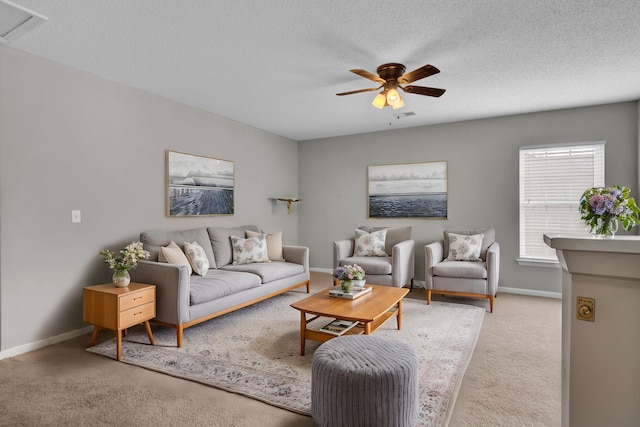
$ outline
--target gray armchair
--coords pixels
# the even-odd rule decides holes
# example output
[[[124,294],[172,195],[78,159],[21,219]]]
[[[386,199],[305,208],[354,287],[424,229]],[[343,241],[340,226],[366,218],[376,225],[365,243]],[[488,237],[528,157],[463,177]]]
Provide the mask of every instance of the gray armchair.
[[[363,226],[358,228],[367,232],[375,232],[383,229],[387,230],[386,234],[384,255],[378,256],[354,256],[355,238],[334,241],[333,250],[333,268],[343,265],[357,264],[364,269],[366,282],[372,284],[399,287],[403,287],[407,284],[413,285],[415,271],[415,243],[411,238],[411,226],[399,227],[369,227]]]
[[[488,298],[490,303],[490,311],[493,312],[494,300],[498,289],[500,257],[499,244],[495,240],[495,229],[490,229],[477,230],[445,231],[443,240],[429,244],[425,246],[425,281],[427,292],[427,304],[431,302],[432,293],[481,298]],[[458,248],[463,247],[467,249],[469,245],[462,240],[471,241],[471,236],[476,236],[484,234],[481,243],[478,260],[467,260]],[[452,248],[450,234],[454,234],[453,238],[460,241]],[[472,255],[470,259],[475,259]]]

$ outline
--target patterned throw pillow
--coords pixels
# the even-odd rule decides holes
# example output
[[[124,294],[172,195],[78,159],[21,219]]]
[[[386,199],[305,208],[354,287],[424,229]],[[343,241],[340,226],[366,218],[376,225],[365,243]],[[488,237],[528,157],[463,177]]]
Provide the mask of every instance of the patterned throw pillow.
[[[192,273],[192,268],[189,261],[180,247],[172,240],[169,245],[160,248],[159,261],[167,263],[172,264],[182,265],[187,267],[189,271],[189,275],[193,274]]]
[[[209,268],[209,262],[205,252],[203,248],[195,241],[191,243],[184,242],[185,253],[195,273],[201,276],[205,276]]]
[[[359,229],[355,229],[355,244],[353,256],[387,256],[385,249],[385,243],[387,231],[386,229],[381,230],[369,233],[369,232]]]
[[[232,244],[233,256],[233,265],[237,265],[255,263],[270,262],[268,255],[266,241],[266,237],[263,233],[258,236],[246,239],[245,239],[234,236],[230,236]]]
[[[283,254],[282,232],[274,232],[276,233],[265,234],[267,247],[268,257],[270,261],[285,261]],[[257,237],[259,235],[264,233],[255,232],[250,230],[245,231],[247,238]]]
[[[480,255],[484,234],[470,235],[464,235],[449,233],[449,251],[447,260],[466,261],[481,261]]]

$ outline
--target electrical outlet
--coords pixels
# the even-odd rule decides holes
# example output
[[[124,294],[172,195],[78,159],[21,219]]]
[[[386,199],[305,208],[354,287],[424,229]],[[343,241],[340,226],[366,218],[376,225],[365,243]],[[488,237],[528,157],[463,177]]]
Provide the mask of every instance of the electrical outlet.
[[[79,210],[72,210],[71,215],[72,224],[73,223],[80,223],[81,221],[81,211]]]

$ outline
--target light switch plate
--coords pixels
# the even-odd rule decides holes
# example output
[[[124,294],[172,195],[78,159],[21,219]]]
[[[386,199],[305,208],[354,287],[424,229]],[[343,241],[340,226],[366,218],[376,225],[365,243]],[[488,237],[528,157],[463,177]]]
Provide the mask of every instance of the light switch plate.
[[[72,210],[71,215],[72,223],[80,223],[81,221],[81,211],[79,210]]]

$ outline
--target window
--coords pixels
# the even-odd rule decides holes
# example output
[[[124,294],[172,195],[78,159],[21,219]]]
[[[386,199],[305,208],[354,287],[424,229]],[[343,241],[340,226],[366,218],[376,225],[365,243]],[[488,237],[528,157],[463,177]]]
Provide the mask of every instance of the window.
[[[519,262],[533,261],[556,262],[557,258],[555,251],[543,242],[543,233],[552,233],[583,232],[589,228],[581,221],[578,208],[581,195],[587,188],[604,186],[604,141],[565,145],[524,147],[520,149],[520,257]]]

